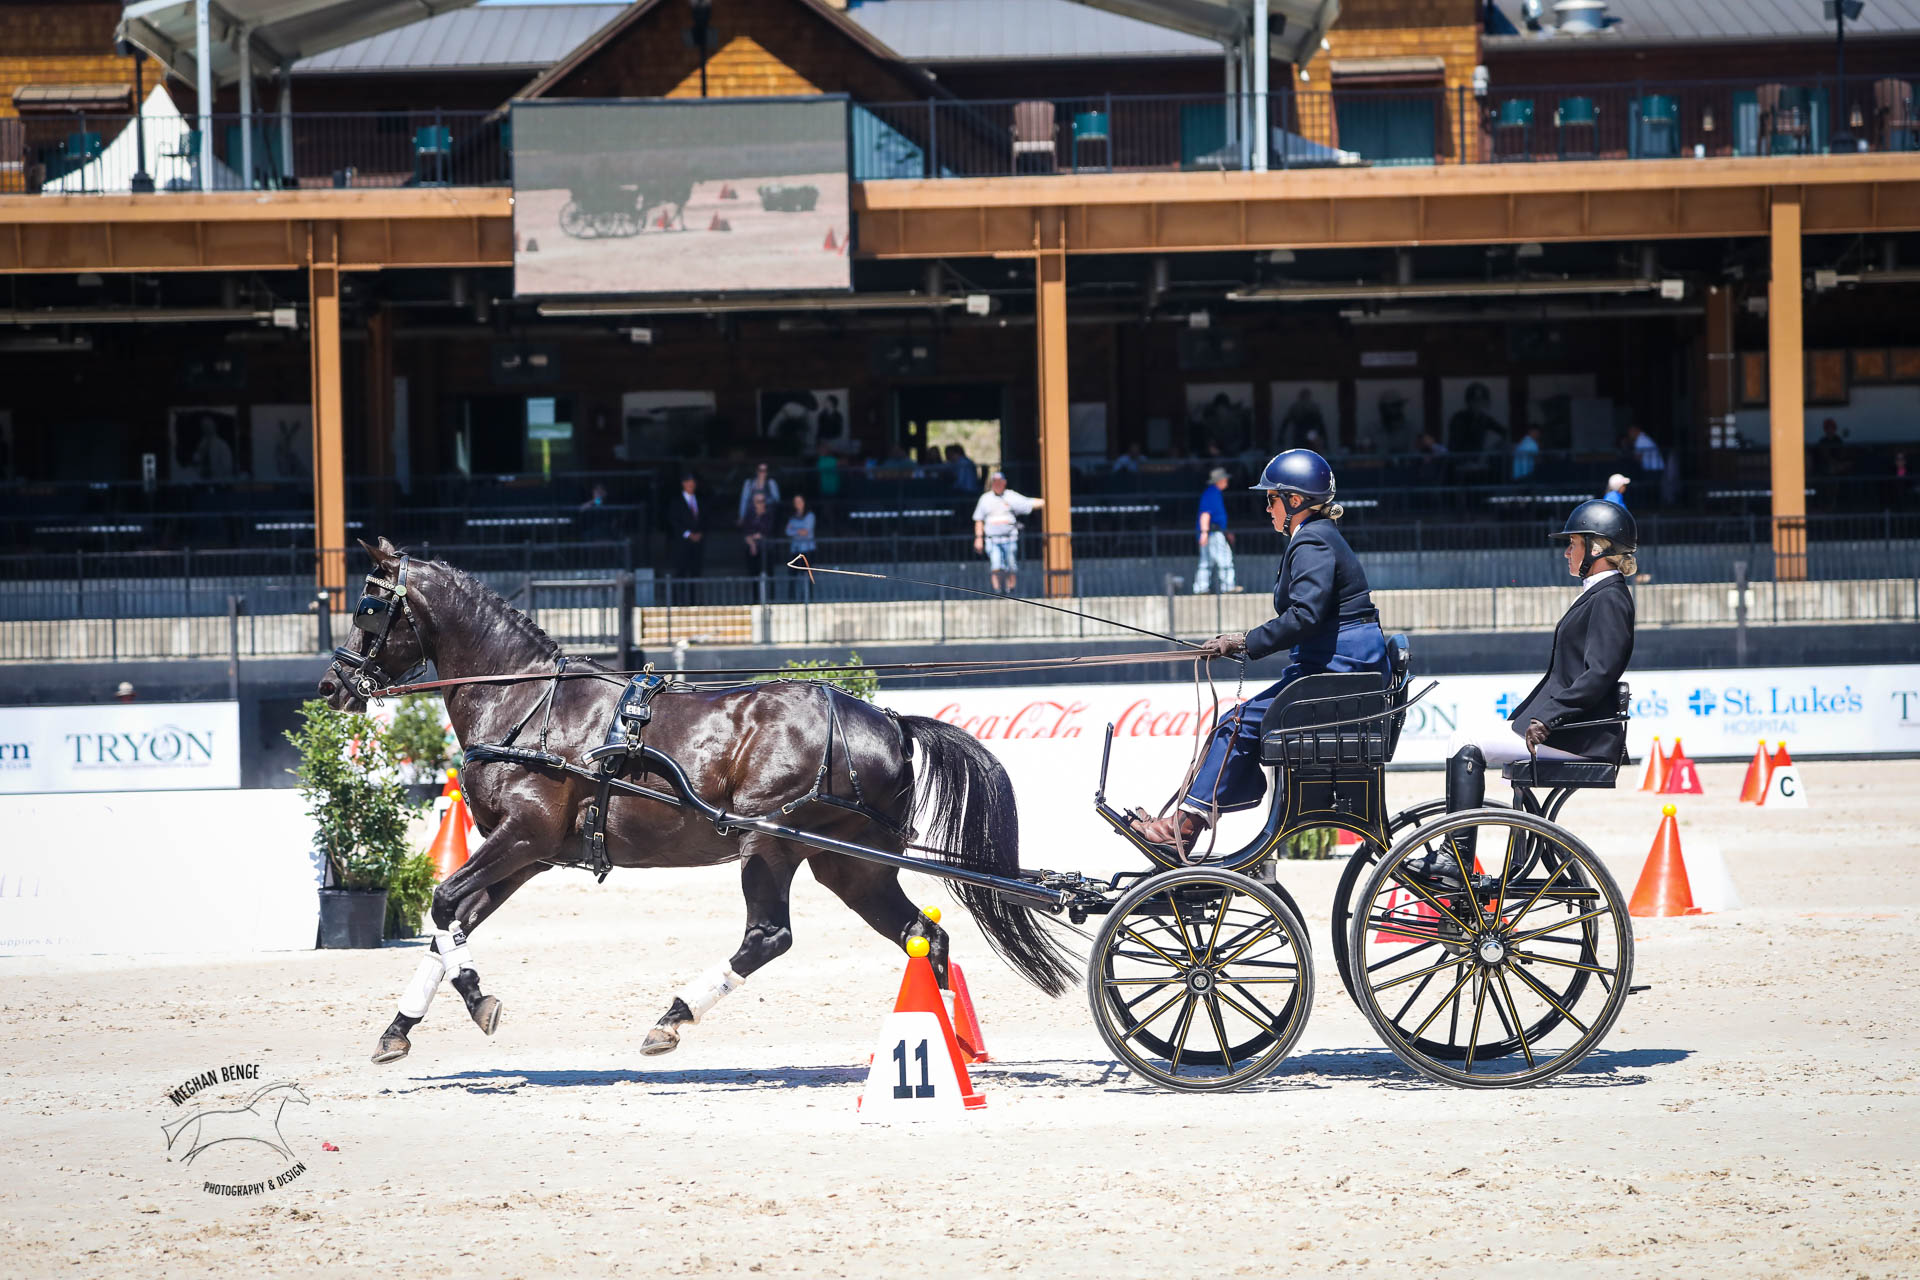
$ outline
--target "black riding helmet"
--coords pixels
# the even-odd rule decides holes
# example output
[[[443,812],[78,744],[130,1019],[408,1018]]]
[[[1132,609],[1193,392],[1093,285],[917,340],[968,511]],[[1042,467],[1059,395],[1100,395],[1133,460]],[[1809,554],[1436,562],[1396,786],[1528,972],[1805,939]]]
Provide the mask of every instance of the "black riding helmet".
[[[1279,454],[1270,460],[1253,489],[1298,494],[1315,504],[1331,500],[1335,493],[1335,478],[1329,465],[1321,455],[1309,449],[1292,449]]]
[[[1624,507],[1603,499],[1584,501],[1574,508],[1561,531],[1549,534],[1550,541],[1562,542],[1576,535],[1586,536],[1588,541],[1580,575],[1583,579],[1590,573],[1595,562],[1604,556],[1634,552],[1637,546],[1637,528],[1632,516]],[[1604,549],[1595,550],[1594,539],[1604,540]]]

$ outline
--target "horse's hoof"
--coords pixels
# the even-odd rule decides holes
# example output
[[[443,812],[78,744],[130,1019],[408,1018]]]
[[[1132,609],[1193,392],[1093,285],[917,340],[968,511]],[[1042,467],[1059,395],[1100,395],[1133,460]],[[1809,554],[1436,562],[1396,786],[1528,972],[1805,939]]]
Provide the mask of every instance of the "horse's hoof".
[[[404,1036],[388,1034],[381,1037],[376,1051],[371,1060],[377,1064],[384,1064],[404,1058],[410,1052],[410,1043]]]
[[[641,1053],[646,1056],[656,1056],[672,1052],[679,1044],[679,1035],[677,1030],[669,1027],[656,1026],[650,1029],[641,1046]]]
[[[486,1036],[492,1036],[496,1030],[502,1009],[502,1002],[495,996],[484,996],[471,1010],[473,1020]]]

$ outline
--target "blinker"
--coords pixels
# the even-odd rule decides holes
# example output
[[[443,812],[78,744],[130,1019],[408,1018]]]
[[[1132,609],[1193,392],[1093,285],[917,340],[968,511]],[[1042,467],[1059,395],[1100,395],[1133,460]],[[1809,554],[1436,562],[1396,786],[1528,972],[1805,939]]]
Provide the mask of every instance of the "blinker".
[[[353,624],[358,629],[371,633],[381,630],[380,622],[387,616],[391,606],[389,601],[364,594],[356,608]]]

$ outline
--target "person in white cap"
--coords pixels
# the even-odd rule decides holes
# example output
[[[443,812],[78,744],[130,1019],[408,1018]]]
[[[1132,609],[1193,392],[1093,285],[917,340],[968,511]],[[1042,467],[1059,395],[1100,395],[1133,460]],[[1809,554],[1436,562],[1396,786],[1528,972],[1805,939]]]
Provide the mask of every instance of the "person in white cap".
[[[977,501],[972,517],[974,526],[974,550],[988,555],[992,587],[997,592],[1012,594],[1016,586],[1016,570],[1019,532],[1019,518],[1044,505],[1044,499],[1027,497],[1009,488],[1004,473],[996,468],[989,477],[989,488]]]
[[[136,700],[136,693],[134,685],[130,682],[123,681],[118,684],[115,693],[116,700],[121,703],[130,703]]]
[[[1629,482],[1630,478],[1621,473],[1614,473],[1608,477],[1607,488],[1604,499],[1624,509],[1628,508],[1624,493]]]

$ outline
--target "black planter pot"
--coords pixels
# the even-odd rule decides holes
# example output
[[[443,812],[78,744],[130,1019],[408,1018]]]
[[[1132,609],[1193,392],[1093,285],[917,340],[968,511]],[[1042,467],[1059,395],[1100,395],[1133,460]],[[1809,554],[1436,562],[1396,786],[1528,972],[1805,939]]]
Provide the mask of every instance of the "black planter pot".
[[[406,791],[410,802],[417,806],[429,804],[440,796],[444,788],[444,782],[427,781],[406,784]]]
[[[352,890],[336,888],[319,888],[320,916],[318,946],[323,949],[378,948],[383,940],[387,895],[386,890]]]

